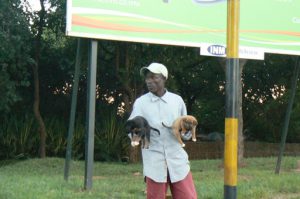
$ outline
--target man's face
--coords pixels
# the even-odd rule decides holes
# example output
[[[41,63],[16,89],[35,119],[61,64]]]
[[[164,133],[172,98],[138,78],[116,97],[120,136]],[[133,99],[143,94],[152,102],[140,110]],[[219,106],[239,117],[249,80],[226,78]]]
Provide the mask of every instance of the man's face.
[[[155,94],[159,94],[162,90],[163,92],[165,87],[165,82],[166,80],[162,74],[156,74],[149,71],[149,72],[146,73],[145,78],[145,82],[147,87],[149,91]]]

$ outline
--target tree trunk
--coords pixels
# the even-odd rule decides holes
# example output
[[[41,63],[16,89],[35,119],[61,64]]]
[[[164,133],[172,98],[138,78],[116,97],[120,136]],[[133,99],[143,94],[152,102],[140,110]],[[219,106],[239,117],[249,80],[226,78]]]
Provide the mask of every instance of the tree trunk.
[[[244,154],[244,144],[243,125],[243,111],[242,107],[243,103],[242,104],[243,96],[243,84],[242,77],[244,65],[246,64],[247,60],[243,59],[241,59],[239,60],[240,70],[240,83],[238,96],[239,100],[238,109],[238,120],[239,118],[238,127],[238,164],[239,166],[243,166]]]
[[[45,13],[44,0],[40,0],[41,10],[39,11],[39,15],[38,30],[35,42],[35,64],[31,67],[33,67],[34,89],[34,97],[33,110],[34,114],[39,126],[38,131],[40,138],[40,143],[39,152],[40,158],[45,158],[46,156],[46,130],[44,122],[42,117],[40,113],[40,103],[39,82],[39,73],[38,75],[39,69],[39,65],[41,50],[40,51],[41,37],[43,32],[44,24]]]
[[[123,93],[122,98],[124,105],[125,114],[126,116],[130,114],[132,110],[132,104],[130,103],[133,99],[133,93],[131,88],[130,87],[130,77],[129,79],[130,63],[131,61],[129,55],[129,46],[125,43],[118,43],[116,48],[115,73],[115,74],[118,79],[118,80],[122,82],[122,89],[121,87],[119,91]],[[129,152],[128,150],[129,160],[132,164],[138,162],[138,153],[139,155],[138,147],[130,147]],[[122,65],[127,73],[128,74],[124,74],[124,78],[122,78],[119,74],[119,70]]]
[[[115,74],[119,81],[122,81],[122,88],[120,88],[120,92],[122,92],[123,93],[122,98],[123,98],[124,106],[125,113],[130,113],[132,110],[132,102],[135,97],[133,90],[130,85],[130,79],[131,79],[129,75],[131,68],[131,59],[129,53],[129,46],[126,42],[126,44],[118,44],[118,45],[116,49],[116,69]],[[127,72],[126,74],[122,74],[124,75],[123,79],[119,74],[119,70],[120,66],[124,66]],[[124,56],[121,56],[121,52],[122,54]]]
[[[124,48],[126,49],[123,49],[125,53],[125,65],[124,63],[127,72],[126,77],[126,81],[124,81],[124,90],[125,90],[127,95],[125,95],[123,99],[125,104],[125,109],[127,112],[131,112],[132,110],[132,105],[131,103],[134,97],[134,95],[130,86],[130,78],[129,73],[131,65],[131,59],[129,53],[129,45],[125,45]]]
[[[38,131],[40,138],[40,143],[39,152],[40,158],[45,158],[46,156],[46,130],[44,122],[42,117],[40,113],[39,105],[40,105],[39,86],[38,67],[38,63],[35,63],[37,64],[33,66],[34,84],[34,97],[33,110],[34,114],[39,126]]]

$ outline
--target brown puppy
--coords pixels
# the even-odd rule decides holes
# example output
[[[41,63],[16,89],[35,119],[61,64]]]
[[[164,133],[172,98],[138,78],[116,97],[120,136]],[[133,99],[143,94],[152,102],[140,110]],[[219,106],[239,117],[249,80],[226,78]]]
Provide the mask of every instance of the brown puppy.
[[[178,118],[174,121],[171,127],[167,126],[163,123],[161,124],[164,126],[168,128],[172,128],[172,130],[175,136],[179,142],[182,146],[183,147],[185,147],[185,145],[182,140],[181,137],[181,135],[183,135],[190,131],[191,131],[192,135],[192,139],[195,143],[196,141],[196,127],[198,124],[197,119],[193,116],[189,115],[185,115]]]

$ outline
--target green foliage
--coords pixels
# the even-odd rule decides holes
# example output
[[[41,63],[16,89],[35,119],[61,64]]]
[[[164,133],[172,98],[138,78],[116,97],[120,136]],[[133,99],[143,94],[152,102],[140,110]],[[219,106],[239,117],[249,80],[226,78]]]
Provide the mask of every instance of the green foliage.
[[[102,113],[107,117],[102,117],[103,119],[97,122],[95,133],[95,159],[102,161],[120,161],[123,156],[127,155],[129,144],[129,140],[124,130],[124,126],[122,120],[112,111],[109,113]]]
[[[299,142],[300,138],[300,85],[299,87],[300,82],[298,79],[298,87],[294,101],[291,115],[288,132],[287,142],[291,142],[291,143],[295,142]],[[288,94],[290,97],[290,92]],[[285,112],[286,114],[286,109]]]
[[[0,159],[26,157],[34,156],[34,155],[38,149],[38,135],[34,132],[36,132],[36,127],[33,123],[34,119],[32,115],[17,116],[13,115],[7,115],[2,121],[0,125],[0,144],[1,150],[0,155]]]
[[[39,135],[37,132],[37,128],[34,124],[34,119],[32,115],[17,116],[15,115],[7,115],[3,120],[3,121],[0,125],[0,148],[4,150],[0,150],[0,159],[5,159],[27,157],[37,157]],[[125,133],[124,134],[123,122],[121,118],[112,112],[113,113],[104,114],[106,117],[96,122],[95,137],[95,160],[106,161],[121,161],[122,157],[127,155],[130,141]],[[46,131],[48,132],[46,142],[47,143],[46,150],[48,156],[64,157],[67,144],[68,122],[64,121],[61,117],[54,117],[50,118],[45,118]],[[86,132],[84,123],[80,117],[76,121],[72,141],[72,159],[80,160],[84,159],[85,149],[85,134]]]
[[[24,12],[19,0],[10,0],[6,1],[1,1],[0,6],[0,44],[1,42],[0,51],[0,91],[1,95],[0,102],[0,113],[5,113],[9,112],[12,106],[18,101],[22,100],[22,95],[19,89],[23,89],[29,86],[29,71],[28,67],[30,64],[34,64],[30,55],[31,45],[29,45],[31,37],[30,33],[29,26],[28,16]]]
[[[249,139],[272,142],[279,142],[280,140],[285,115],[289,98],[290,98],[290,92],[292,72],[295,65],[295,60],[293,56],[273,55],[267,55],[264,61],[248,61],[244,68],[243,80],[243,107],[244,127],[247,131],[246,135]],[[297,132],[294,131],[294,135],[288,134],[287,138],[291,143],[292,138],[296,138],[295,133],[299,135],[299,131]],[[293,129],[297,128],[294,122],[289,123],[294,125]],[[296,118],[299,113],[293,112]],[[298,103],[296,99],[294,103]]]
[[[2,71],[0,74],[0,93],[2,93],[2,95],[0,99],[0,112],[7,112],[9,111],[11,106],[17,101],[20,100],[20,95],[19,97],[16,93],[16,86],[14,82],[10,78],[9,72],[8,74],[5,70],[6,69],[2,69]]]
[[[46,148],[48,156],[57,157],[65,157],[66,151],[68,131],[69,129],[69,122],[60,117],[51,117],[53,118],[49,118],[45,119],[45,123],[47,132],[47,146]],[[76,119],[75,124],[72,140],[72,159],[78,160],[80,159],[84,159],[85,143],[85,127],[81,117],[80,117]]]
[[[65,153],[66,141],[65,136],[67,133],[67,127],[66,122],[65,122],[60,118],[54,117],[49,119],[45,119],[45,122],[47,134],[47,144],[46,151],[50,151],[48,152],[48,156],[54,156],[63,157]]]
[[[80,117],[76,120],[73,136],[72,143],[72,158],[76,160],[80,160],[84,158],[84,154],[85,150],[84,151],[85,141],[85,134],[86,130],[85,126]]]

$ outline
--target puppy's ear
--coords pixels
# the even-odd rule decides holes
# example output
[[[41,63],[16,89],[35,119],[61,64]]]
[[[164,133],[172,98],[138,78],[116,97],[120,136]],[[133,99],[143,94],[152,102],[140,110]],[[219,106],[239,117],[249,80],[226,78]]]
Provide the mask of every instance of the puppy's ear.
[[[193,120],[193,125],[197,126],[198,124],[197,120],[195,120],[197,119]]]
[[[126,134],[130,133],[130,130],[131,132],[133,125],[132,127],[132,122],[133,121],[129,120],[127,122],[126,120],[125,127],[125,133],[128,133]]]

